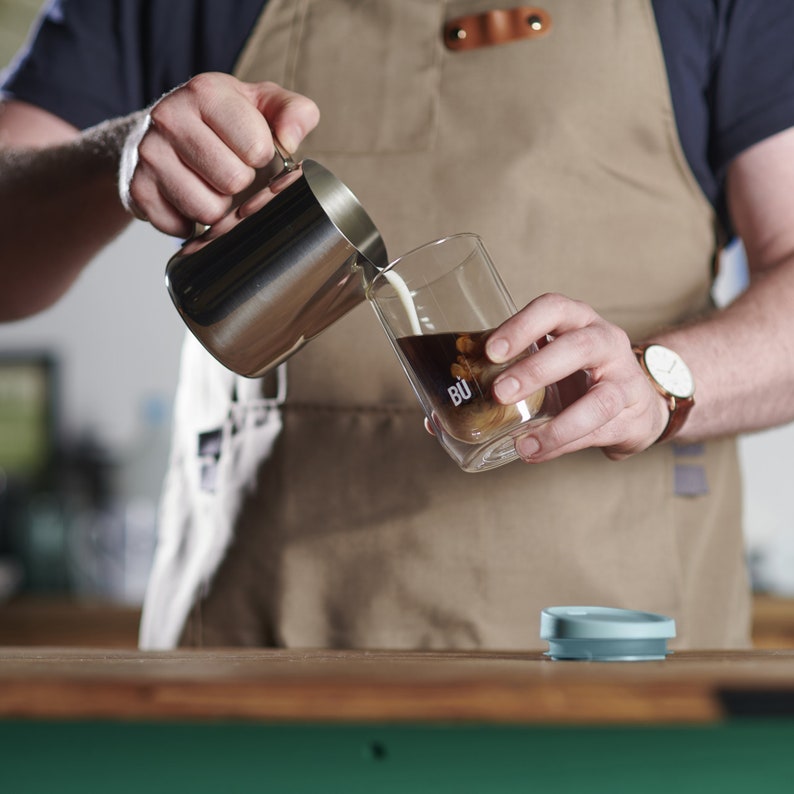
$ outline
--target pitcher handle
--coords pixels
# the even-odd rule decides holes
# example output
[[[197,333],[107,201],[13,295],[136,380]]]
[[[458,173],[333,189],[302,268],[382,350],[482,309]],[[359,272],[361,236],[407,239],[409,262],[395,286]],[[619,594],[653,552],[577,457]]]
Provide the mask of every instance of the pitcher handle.
[[[273,158],[269,164],[265,167],[265,173],[274,175],[269,176],[269,182],[277,179],[284,174],[289,173],[295,170],[299,167],[295,162],[292,154],[287,151],[280,142],[274,133],[271,133],[275,153]]]

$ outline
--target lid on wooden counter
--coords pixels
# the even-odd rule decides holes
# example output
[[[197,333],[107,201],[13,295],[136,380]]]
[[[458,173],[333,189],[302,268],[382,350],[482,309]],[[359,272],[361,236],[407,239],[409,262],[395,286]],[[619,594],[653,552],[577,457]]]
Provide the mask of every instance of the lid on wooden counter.
[[[659,614],[618,608],[594,606],[555,606],[541,610],[540,638],[549,642],[548,656],[560,660],[625,661],[660,660],[668,654],[667,639],[676,636],[674,619]]]

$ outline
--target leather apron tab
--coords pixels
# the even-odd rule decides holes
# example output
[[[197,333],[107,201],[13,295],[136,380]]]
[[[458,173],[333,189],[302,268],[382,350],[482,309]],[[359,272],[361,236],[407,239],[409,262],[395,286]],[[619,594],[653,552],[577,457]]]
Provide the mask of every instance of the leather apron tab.
[[[545,36],[551,31],[552,23],[550,14],[543,9],[529,6],[522,6],[516,8],[488,10],[482,13],[459,17],[447,22],[444,27],[444,42],[447,48],[454,51],[463,51],[512,42],[517,40],[539,38]]]

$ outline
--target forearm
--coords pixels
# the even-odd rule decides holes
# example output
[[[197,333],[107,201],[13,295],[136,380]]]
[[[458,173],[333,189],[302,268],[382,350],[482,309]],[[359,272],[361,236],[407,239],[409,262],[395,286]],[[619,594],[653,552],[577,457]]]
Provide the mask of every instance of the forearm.
[[[0,237],[3,241],[3,256],[0,265],[4,279],[4,288],[0,293],[0,320],[18,319],[48,307],[65,292],[88,262],[129,223],[130,216],[121,205],[117,187],[119,156],[124,138],[135,116],[99,125],[64,143],[38,148],[22,148],[6,140],[0,152]]]
[[[677,439],[680,443],[730,434],[755,431],[785,423],[794,419],[794,311],[794,255],[780,264],[755,276],[749,288],[729,306],[698,322],[656,335],[652,338],[669,346],[682,356],[692,370],[696,384],[695,405]]]
[[[681,354],[692,370],[696,384],[695,405],[679,436],[684,441],[772,427],[794,419],[794,241],[794,129],[789,129],[767,139],[745,151],[731,163],[727,179],[727,198],[735,230],[744,243],[750,275],[750,286],[733,304],[702,322],[664,335],[659,338]]]

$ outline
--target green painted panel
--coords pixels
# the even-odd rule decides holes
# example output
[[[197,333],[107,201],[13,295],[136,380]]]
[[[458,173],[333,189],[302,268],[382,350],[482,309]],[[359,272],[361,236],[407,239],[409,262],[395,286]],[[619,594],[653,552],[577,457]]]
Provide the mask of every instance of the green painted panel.
[[[749,794],[763,781],[764,790],[790,790],[794,776],[794,720],[741,720],[705,727],[557,727],[429,725],[340,726],[298,725],[0,721],[0,791],[16,794],[62,794],[166,792],[211,792],[276,792],[280,794],[388,794],[395,792],[446,794],[493,794],[541,791],[545,793],[594,791],[620,794],[718,791],[722,794]]]

